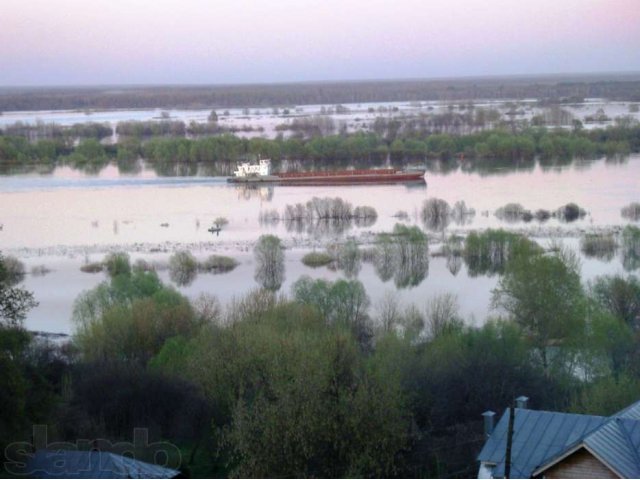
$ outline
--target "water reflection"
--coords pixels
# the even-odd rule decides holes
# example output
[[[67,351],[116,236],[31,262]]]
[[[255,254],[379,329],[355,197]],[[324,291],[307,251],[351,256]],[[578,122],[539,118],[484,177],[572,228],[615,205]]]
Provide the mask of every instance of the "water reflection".
[[[321,219],[309,220],[302,218],[297,219],[285,219],[284,224],[287,232],[298,234],[304,234],[318,238],[332,236],[336,235],[340,236],[344,234],[352,228],[354,222],[350,219]]]
[[[0,174],[5,175],[32,173],[45,175],[55,173],[56,169],[66,166],[83,173],[97,174],[110,165],[115,166],[120,174],[135,174],[145,170],[153,171],[159,176],[173,177],[178,176],[230,176],[235,166],[233,162],[183,162],[170,159],[150,161],[145,159],[127,157],[112,159],[107,157],[89,158],[79,155],[71,155],[62,162],[46,162],[35,164],[0,164]],[[444,176],[457,173],[474,173],[483,176],[505,175],[510,173],[527,172],[534,170],[538,165],[543,172],[563,169],[570,166],[579,171],[590,169],[598,160],[573,157],[541,157],[537,159],[515,160],[510,158],[470,159],[429,160],[423,164],[429,174]],[[615,155],[605,157],[606,164],[616,166],[628,163],[629,155]],[[407,188],[416,189],[427,189],[425,182],[407,183]],[[347,166],[351,163],[356,167],[371,168],[371,163],[347,162],[342,166]],[[401,161],[397,166],[402,167],[410,164]],[[372,167],[386,166],[383,162]],[[314,170],[313,166],[303,170]],[[289,167],[281,167],[285,172]],[[279,162],[274,161],[274,167]],[[302,169],[300,166],[292,169]]]
[[[481,176],[496,175],[505,175],[514,172],[529,172],[534,170],[536,166],[536,162],[534,158],[528,159],[521,159],[515,160],[508,157],[500,157],[498,158],[478,158],[470,160],[460,160],[460,167],[462,172],[469,173],[475,173]]]
[[[354,209],[350,203],[338,197],[334,198],[327,197],[323,198],[314,197],[305,204],[299,203],[286,205],[282,218],[288,232],[299,234],[305,233],[310,236],[319,237],[334,235],[341,235],[351,228],[353,224],[359,227],[369,227],[375,224],[378,215],[374,208],[367,206],[359,206]],[[260,216],[262,224],[273,222],[275,218],[280,218],[277,212],[268,211]]]
[[[443,231],[449,224],[451,220],[451,209],[448,203],[444,200],[437,198],[432,198],[425,201],[422,206],[421,215],[422,220],[427,230],[438,232]]]
[[[425,279],[428,273],[429,262],[427,237],[416,227],[408,227],[397,224],[392,234],[383,234],[379,235],[374,248],[373,257],[374,270],[380,279],[385,282],[393,278],[396,288],[402,289],[417,286]]]
[[[247,185],[235,185],[236,190],[238,194],[238,199],[247,200],[258,199],[262,201],[270,202],[273,198],[274,194],[274,185]]]
[[[118,159],[116,164],[118,169],[118,172],[122,174],[129,174],[127,175],[137,174],[141,173],[143,168],[143,163],[141,159],[135,158],[137,159]]]
[[[482,233],[472,232],[466,237],[464,252],[464,258],[469,276],[474,277],[482,275],[492,276],[503,272],[508,260],[517,255],[526,255],[540,251],[540,247],[532,241],[520,235],[500,230],[488,230]]]
[[[328,248],[329,253],[336,259],[335,264],[336,268],[343,271],[346,277],[350,279],[357,277],[361,269],[362,265],[361,256],[358,245],[355,241],[350,240],[340,245],[334,245]]]
[[[284,255],[280,239],[272,235],[262,235],[258,240],[254,249],[254,255],[256,262],[256,266],[254,278],[265,290],[275,291],[279,290],[285,278]]]
[[[582,236],[580,243],[581,252],[588,258],[595,258],[607,262],[611,261],[615,256],[618,246],[614,234],[597,234],[586,234]]]
[[[198,163],[190,163],[170,161],[157,161],[147,165],[159,176],[168,177],[174,177],[195,176],[198,172]]]
[[[451,235],[446,241],[443,247],[443,252],[447,259],[447,268],[453,276],[456,276],[462,267],[463,259],[462,261],[464,250],[464,240],[462,236]]]
[[[624,229],[622,236],[621,248],[623,269],[630,272],[640,268],[640,228],[629,226]]]

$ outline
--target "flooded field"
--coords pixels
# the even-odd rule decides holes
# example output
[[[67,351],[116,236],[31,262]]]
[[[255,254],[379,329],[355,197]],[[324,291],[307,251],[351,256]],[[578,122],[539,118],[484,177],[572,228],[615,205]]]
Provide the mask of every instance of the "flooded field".
[[[79,271],[83,264],[101,260],[108,251],[123,250],[129,252],[133,260],[142,259],[165,267],[172,252],[187,248],[200,260],[211,254],[229,255],[240,263],[234,271],[222,274],[199,273],[191,282],[176,287],[194,299],[203,292],[218,296],[223,303],[258,286],[252,249],[257,237],[267,232],[281,237],[285,245],[285,273],[280,292],[289,293],[291,284],[302,275],[332,279],[348,275],[342,270],[306,267],[301,261],[303,254],[354,238],[364,248],[373,244],[378,233],[391,231],[397,222],[421,227],[429,234],[429,260],[411,283],[400,281],[392,275],[382,275],[371,263],[363,262],[348,276],[362,281],[374,307],[389,292],[396,292],[401,302],[422,306],[431,295],[448,292],[457,294],[463,315],[471,322],[482,323],[490,312],[490,297],[498,276],[470,274],[464,261],[455,266],[441,254],[443,238],[477,229],[502,228],[525,233],[544,245],[555,238],[579,252],[581,234],[598,230],[616,235],[629,221],[621,215],[621,208],[640,199],[640,157],[634,155],[623,161],[576,161],[560,166],[532,164],[517,168],[489,167],[473,171],[462,167],[446,172],[427,172],[425,185],[371,185],[310,187],[266,186],[250,189],[227,184],[223,177],[159,177],[147,168],[137,175],[121,174],[114,165],[93,176],[62,167],[45,176],[34,174],[0,177],[0,250],[24,261],[28,271],[44,264],[51,272],[45,275],[28,274],[22,285],[33,291],[41,306],[31,311],[25,325],[30,329],[70,333],[72,304],[78,294],[105,279],[105,273],[90,274]],[[340,197],[353,206],[373,206],[378,218],[364,222],[289,222],[284,220],[286,207],[305,203],[316,197]],[[572,201],[587,212],[571,223],[553,217],[545,221],[510,221],[496,217],[495,211],[509,203],[517,203],[532,211],[542,209],[553,211]],[[474,213],[450,221],[444,229],[423,223],[421,212],[423,204],[429,198],[440,198],[452,205],[462,200]],[[625,271],[620,253],[601,259],[583,256],[582,274],[585,281],[597,275]],[[229,220],[218,235],[207,231],[218,216]],[[166,267],[158,270],[163,281],[172,282]]]
[[[536,116],[544,117],[550,125],[571,127],[573,119],[583,123],[583,129],[600,128],[613,125],[620,119],[640,120],[637,102],[614,102],[603,99],[593,98],[580,103],[565,104],[555,108],[539,104],[537,99],[509,100],[476,100],[472,102],[458,101],[452,102],[432,101],[352,103],[336,105],[312,105],[263,108],[239,108],[217,109],[218,123],[222,128],[234,129],[237,136],[275,138],[278,134],[289,135],[287,128],[295,121],[322,117],[331,121],[336,131],[354,132],[371,130],[377,118],[396,118],[404,120],[428,116],[470,112],[477,110],[494,111],[499,116],[493,120],[520,121],[531,120]],[[206,123],[212,110],[162,109],[146,109],[89,110],[4,112],[0,117],[0,130],[18,122],[33,125],[40,123],[64,126],[88,122],[105,123],[113,128],[112,141],[117,141],[115,127],[119,122],[132,121],[140,122],[170,120],[201,124]]]

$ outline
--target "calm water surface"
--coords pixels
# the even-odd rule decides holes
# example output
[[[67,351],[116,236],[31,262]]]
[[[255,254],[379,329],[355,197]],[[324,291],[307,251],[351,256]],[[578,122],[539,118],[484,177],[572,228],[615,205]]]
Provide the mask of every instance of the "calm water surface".
[[[257,286],[250,247],[262,233],[272,233],[282,237],[290,248],[286,251],[286,279],[280,291],[289,292],[291,283],[304,274],[330,279],[344,275],[324,268],[314,270],[301,265],[300,258],[315,245],[392,229],[397,220],[394,216],[400,209],[408,213],[408,223],[420,225],[419,212],[425,198],[440,197],[451,203],[461,200],[477,211],[466,225],[450,224],[449,232],[492,227],[527,229],[538,235],[541,227],[537,222],[509,224],[497,219],[492,212],[507,203],[516,202],[531,210],[542,208],[552,210],[573,201],[588,211],[586,217],[570,225],[551,218],[542,228],[558,237],[566,237],[568,245],[578,249],[578,231],[593,228],[621,227],[629,222],[620,216],[620,209],[633,201],[640,201],[640,157],[632,156],[626,162],[588,161],[558,167],[530,164],[518,170],[494,168],[471,172],[460,169],[446,173],[426,173],[427,186],[396,185],[304,187],[273,186],[247,189],[227,184],[221,177],[159,177],[147,169],[136,175],[121,175],[115,167],[108,167],[96,175],[87,175],[64,168],[57,169],[50,175],[21,175],[0,177],[0,250],[19,256],[28,266],[45,265],[54,271],[46,276],[27,276],[23,285],[34,292],[41,305],[29,315],[26,327],[37,330],[71,332],[70,316],[73,300],[81,291],[92,287],[105,278],[102,274],[93,275],[80,272],[79,267],[86,261],[100,260],[108,248],[122,248],[133,252],[131,257],[166,262],[172,249],[187,244],[200,259],[214,252],[229,255],[240,260],[240,266],[231,273],[220,275],[201,274],[188,286],[179,288],[192,298],[203,292],[216,294],[224,302]],[[428,274],[420,284],[412,288],[396,289],[393,280],[382,282],[370,264],[364,264],[356,277],[364,283],[374,306],[389,291],[396,291],[403,302],[413,302],[422,306],[430,295],[450,291],[458,295],[463,315],[471,321],[482,323],[490,311],[490,293],[497,281],[496,277],[468,277],[464,264],[454,276],[444,257],[430,258]],[[353,226],[342,231],[306,226],[301,232],[281,222],[266,227],[259,222],[260,212],[276,210],[281,214],[287,204],[304,203],[314,197],[342,197],[354,206],[369,205],[378,211],[378,219],[373,225]],[[619,257],[608,262],[592,259],[583,259],[583,278],[587,280],[599,274],[622,272]],[[218,237],[206,231],[213,219],[221,216],[229,218],[229,224]],[[168,272],[162,270],[161,277],[169,283]]]

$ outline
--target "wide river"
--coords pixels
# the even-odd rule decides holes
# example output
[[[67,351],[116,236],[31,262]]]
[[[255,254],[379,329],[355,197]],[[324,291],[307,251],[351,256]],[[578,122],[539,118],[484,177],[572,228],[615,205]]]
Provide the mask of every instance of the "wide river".
[[[252,247],[262,233],[278,234],[285,242],[285,280],[280,291],[287,293],[300,275],[331,279],[343,277],[344,273],[326,268],[312,269],[300,263],[304,253],[353,237],[364,243],[371,242],[378,232],[390,231],[398,221],[397,212],[406,212],[403,222],[422,226],[420,210],[425,199],[439,197],[452,204],[460,200],[477,212],[463,224],[450,223],[445,234],[498,227],[527,232],[543,245],[556,237],[578,252],[581,233],[592,230],[617,231],[631,221],[621,217],[621,208],[640,199],[640,156],[632,156],[624,161],[576,161],[562,165],[527,164],[515,169],[490,166],[480,169],[458,168],[451,171],[428,171],[425,185],[274,186],[249,189],[227,184],[222,177],[160,177],[147,168],[134,175],[121,174],[113,165],[94,175],[60,167],[46,175],[33,174],[0,176],[0,250],[25,262],[28,271],[42,264],[52,271],[44,276],[28,273],[21,286],[33,292],[41,305],[31,311],[25,326],[33,330],[72,333],[71,315],[73,303],[78,294],[106,279],[104,275],[83,273],[79,267],[87,262],[101,260],[109,250],[128,250],[133,260],[140,258],[165,264],[172,252],[185,248],[201,259],[214,253],[232,256],[241,263],[233,272],[218,275],[200,274],[187,286],[175,286],[193,299],[204,292],[216,295],[224,303],[257,287]],[[398,287],[393,278],[383,281],[370,263],[364,263],[356,274],[372,300],[371,314],[387,291],[395,292],[403,304],[414,303],[421,308],[433,294],[448,292],[457,294],[462,314],[470,322],[481,323],[494,313],[490,307],[491,292],[497,281],[497,276],[470,276],[464,263],[453,269],[444,256],[431,256],[425,278],[413,287]],[[286,206],[306,202],[315,197],[340,197],[352,204],[375,207],[379,218],[372,224],[346,225],[339,229],[318,225],[293,226],[284,222],[260,222],[260,216],[275,210],[282,216]],[[571,201],[588,211],[585,217],[569,224],[552,218],[545,223],[505,223],[493,214],[498,208],[515,201],[526,208],[554,210]],[[608,260],[582,257],[582,275],[585,283],[597,275],[624,272],[619,254]],[[207,231],[216,217],[226,217],[229,222],[218,236]],[[432,239],[431,252],[437,252],[442,233],[428,232]],[[160,270],[161,279],[170,283],[169,272]]]

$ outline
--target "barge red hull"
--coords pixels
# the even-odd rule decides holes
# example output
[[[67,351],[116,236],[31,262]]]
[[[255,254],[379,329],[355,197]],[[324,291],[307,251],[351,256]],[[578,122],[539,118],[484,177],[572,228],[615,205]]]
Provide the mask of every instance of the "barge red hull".
[[[290,173],[285,173],[275,174],[279,182],[285,184],[329,184],[368,183],[385,183],[419,181],[424,181],[424,171],[407,171],[392,169],[371,169],[367,170],[351,170],[320,172]]]

